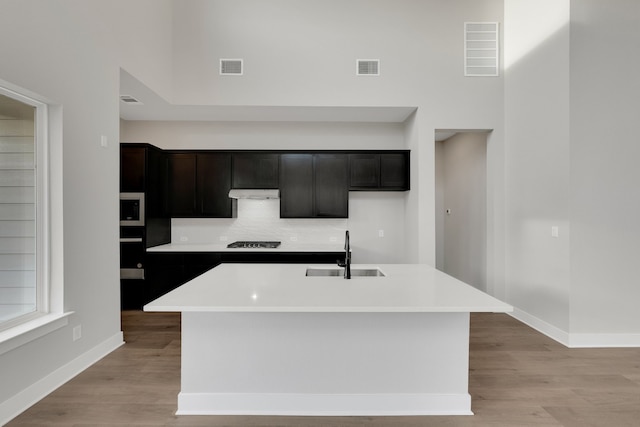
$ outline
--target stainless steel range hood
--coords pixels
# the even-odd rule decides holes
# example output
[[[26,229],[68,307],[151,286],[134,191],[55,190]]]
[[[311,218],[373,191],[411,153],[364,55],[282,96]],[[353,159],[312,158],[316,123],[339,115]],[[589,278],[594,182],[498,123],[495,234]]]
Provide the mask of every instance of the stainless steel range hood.
[[[257,200],[274,199],[279,199],[279,189],[231,189],[229,193],[229,198],[236,199],[253,199]]]

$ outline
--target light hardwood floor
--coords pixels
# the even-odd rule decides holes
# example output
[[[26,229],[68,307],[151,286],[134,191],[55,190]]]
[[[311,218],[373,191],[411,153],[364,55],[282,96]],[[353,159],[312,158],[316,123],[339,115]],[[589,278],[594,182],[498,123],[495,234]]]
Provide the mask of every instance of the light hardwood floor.
[[[605,426],[609,427],[640,426],[640,349],[568,349],[504,314],[473,314],[471,320],[470,367],[470,389],[474,416],[394,417],[260,417],[238,416],[175,416],[177,394],[179,390],[180,344],[179,315],[128,311],[121,315],[126,344],[57,390],[9,423],[8,427],[31,426],[201,426],[284,427],[301,426],[320,427],[393,426],[406,427],[429,426],[553,426],[582,427]]]

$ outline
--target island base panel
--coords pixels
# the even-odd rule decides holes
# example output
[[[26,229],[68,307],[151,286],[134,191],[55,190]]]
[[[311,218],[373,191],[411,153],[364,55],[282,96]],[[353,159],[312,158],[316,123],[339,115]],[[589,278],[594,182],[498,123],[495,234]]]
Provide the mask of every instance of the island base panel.
[[[178,414],[351,415],[471,415],[471,401],[468,390],[469,313],[254,313],[184,312],[182,316],[182,369],[181,390],[178,401]]]

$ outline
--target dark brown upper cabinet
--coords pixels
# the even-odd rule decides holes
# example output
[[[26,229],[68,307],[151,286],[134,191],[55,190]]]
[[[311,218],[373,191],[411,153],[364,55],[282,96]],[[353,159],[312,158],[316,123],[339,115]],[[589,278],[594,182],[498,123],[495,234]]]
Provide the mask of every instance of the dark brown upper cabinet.
[[[314,154],[314,217],[341,218],[348,218],[348,158],[346,154]]]
[[[276,153],[254,152],[245,152],[239,153],[237,152],[232,154],[233,170],[232,187],[236,189],[274,189],[278,188],[278,184],[279,174],[278,170],[279,162],[279,155]]]
[[[171,153],[168,157],[168,166],[169,171],[168,175],[169,211],[172,217],[188,217],[197,216],[197,174],[197,157],[195,153]]]
[[[405,191],[409,189],[409,151],[401,151],[399,152],[378,152],[352,153],[349,155],[350,171],[350,180],[349,189],[353,191]]]
[[[380,154],[380,189],[385,190],[392,190],[405,191],[410,189],[409,180],[409,152],[403,153],[388,153]]]
[[[196,163],[197,169],[196,173],[197,179],[197,213],[202,216],[211,217],[228,218],[234,216],[233,201],[228,196],[231,185],[231,154],[227,153],[203,153],[197,155]]]
[[[280,216],[284,218],[348,218],[348,158],[346,154],[325,153],[321,154],[295,153],[281,154],[280,165]]]
[[[146,147],[139,145],[134,145],[122,144],[120,148],[120,192],[145,192],[146,157]]]
[[[379,154],[370,153],[366,154],[349,154],[350,168],[350,190],[374,190],[378,189],[380,182],[380,158]]]
[[[280,160],[280,217],[285,218],[306,218],[313,217],[313,154],[282,154]]]
[[[200,151],[188,153],[169,153],[169,208],[172,217],[218,217],[225,218],[232,217],[234,213],[233,202],[228,196],[231,185],[231,154],[224,152],[205,152]]]

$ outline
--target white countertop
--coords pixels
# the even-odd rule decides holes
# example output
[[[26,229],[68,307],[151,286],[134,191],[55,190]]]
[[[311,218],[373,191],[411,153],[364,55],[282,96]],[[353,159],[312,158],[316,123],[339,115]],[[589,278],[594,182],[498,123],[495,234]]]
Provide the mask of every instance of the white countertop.
[[[315,244],[291,242],[284,242],[284,240],[278,248],[227,248],[227,244],[232,242],[210,243],[174,243],[161,245],[149,248],[147,248],[147,252],[277,252],[340,252],[344,251],[344,243],[326,244]]]
[[[307,267],[322,268],[337,268],[329,265],[283,264],[222,264],[146,305],[144,311],[215,312],[511,312],[512,307],[470,286],[427,265],[415,264],[353,265],[351,270],[365,268],[380,268],[386,277],[357,277],[347,280],[340,277],[305,277]]]

